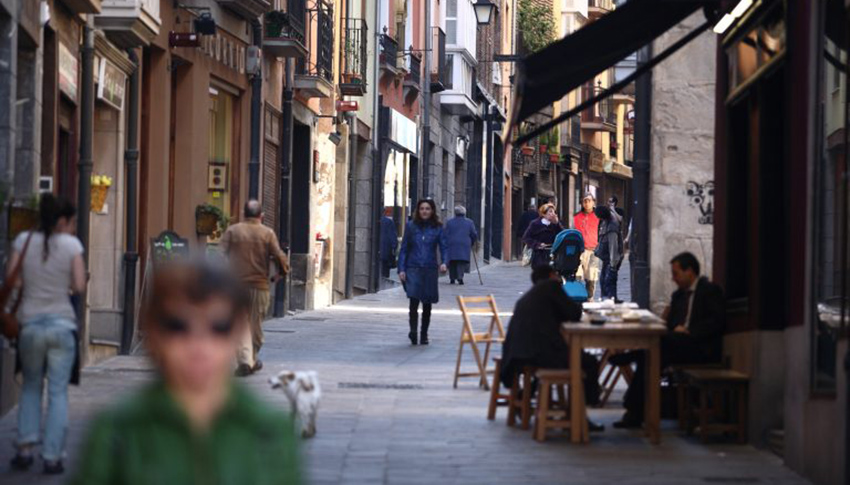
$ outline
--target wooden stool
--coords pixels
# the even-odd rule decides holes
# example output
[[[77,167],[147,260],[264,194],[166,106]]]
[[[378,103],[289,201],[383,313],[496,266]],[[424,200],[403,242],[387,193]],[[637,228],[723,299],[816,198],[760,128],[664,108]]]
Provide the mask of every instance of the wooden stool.
[[[730,432],[735,434],[739,443],[746,443],[748,390],[749,376],[733,370],[725,369],[687,369],[682,371],[685,381],[681,387],[686,389],[680,393],[679,411],[686,414],[686,427],[689,434],[693,432],[693,421],[698,420],[700,437],[703,442],[707,441],[709,434]],[[731,423],[729,408],[736,408],[737,418]],[[694,410],[691,405],[694,397],[699,401]],[[708,422],[711,417],[713,422]]]
[[[499,316],[494,297],[489,295],[485,297],[467,297],[457,296],[458,303],[462,314],[463,322],[459,346],[453,387],[457,388],[458,378],[463,377],[479,377],[479,385],[485,389],[489,389],[487,378],[488,371],[487,366],[492,343],[502,343],[505,338],[505,331]],[[461,373],[461,363],[464,345],[471,345],[477,371]],[[490,316],[490,324],[486,332],[475,333],[469,316],[473,314],[482,314]],[[471,304],[486,304],[485,308],[468,307]],[[479,344],[484,344],[483,358],[479,348]]]
[[[539,387],[534,431],[533,435],[535,440],[541,442],[546,440],[547,430],[553,428],[559,428],[565,431],[570,430],[573,425],[570,419],[569,397],[565,391],[570,383],[571,370],[541,369],[536,372]],[[553,387],[557,392],[557,402],[553,399],[552,392]],[[587,427],[586,422],[584,418],[579,426]],[[587,434],[586,428],[583,433]]]
[[[491,385],[491,393],[487,417],[488,420],[494,420],[496,415],[497,407],[504,406],[508,406],[510,397],[509,393],[505,394],[501,393],[501,384],[500,380],[501,364],[501,357],[494,357],[493,361],[495,365],[493,381]]]
[[[508,401],[508,408],[507,425],[511,427],[515,426],[518,414],[519,415],[521,424],[521,429],[529,429],[533,409],[532,402],[533,393],[532,378],[538,368],[529,366],[524,366],[522,370],[514,374]]]

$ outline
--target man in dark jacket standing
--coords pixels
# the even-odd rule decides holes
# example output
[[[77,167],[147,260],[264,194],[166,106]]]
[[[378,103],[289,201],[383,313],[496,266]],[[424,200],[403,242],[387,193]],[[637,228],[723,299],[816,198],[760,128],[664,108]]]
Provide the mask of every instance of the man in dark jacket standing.
[[[456,206],[454,210],[456,216],[446,223],[444,231],[448,248],[448,263],[450,279],[450,284],[454,284],[456,280],[460,286],[464,284],[463,277],[469,270],[469,264],[471,251],[473,246],[478,240],[478,236],[473,221],[466,217],[466,209],[462,206]]]
[[[672,365],[713,363],[722,361],[722,341],[725,328],[725,304],[722,290],[719,286],[700,276],[700,264],[694,255],[688,252],[684,252],[671,259],[671,270],[672,278],[678,288],[672,295],[671,303],[663,313],[663,318],[667,321],[668,333],[661,339],[661,365],[662,369]],[[615,355],[609,360],[615,365],[622,365],[636,361],[638,366],[631,384],[624,398],[624,405],[627,410],[622,420],[614,427],[636,427],[641,425],[644,417],[645,377],[643,351]]]
[[[617,298],[617,281],[619,268],[623,259],[623,247],[621,229],[621,219],[614,209],[609,207],[597,207],[595,212],[600,221],[599,234],[599,241],[595,254],[602,262],[602,268],[600,285],[602,299]]]
[[[503,344],[502,361],[500,378],[504,385],[509,387],[512,383],[513,375],[525,365],[547,368],[561,369],[569,367],[569,348],[560,332],[562,323],[580,321],[582,314],[582,306],[568,298],[561,286],[561,279],[551,267],[543,266],[532,269],[533,287],[520,298],[516,305],[508,327],[506,338]],[[587,404],[595,404],[599,397],[598,360],[589,354],[582,353],[582,370],[585,374],[584,385]],[[593,429],[599,429],[598,425],[592,424]]]
[[[381,221],[381,229],[380,248],[381,268],[383,278],[390,278],[390,270],[395,267],[396,251],[398,244],[398,236],[396,226],[392,216],[392,208],[387,207]]]

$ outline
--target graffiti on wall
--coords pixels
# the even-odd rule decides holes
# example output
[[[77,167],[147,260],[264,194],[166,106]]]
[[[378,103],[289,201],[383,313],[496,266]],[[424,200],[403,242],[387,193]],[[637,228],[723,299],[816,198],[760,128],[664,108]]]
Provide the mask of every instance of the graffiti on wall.
[[[713,225],[714,195],[714,181],[709,180],[702,184],[693,181],[689,181],[686,186],[686,194],[689,200],[689,205],[698,208],[700,215],[698,219],[698,224]]]

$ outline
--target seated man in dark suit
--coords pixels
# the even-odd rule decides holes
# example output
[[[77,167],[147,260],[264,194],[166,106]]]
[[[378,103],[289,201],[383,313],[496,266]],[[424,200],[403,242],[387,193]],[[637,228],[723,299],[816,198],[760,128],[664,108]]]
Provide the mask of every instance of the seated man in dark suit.
[[[661,339],[661,365],[662,369],[672,365],[713,363],[722,361],[722,342],[725,325],[725,304],[722,290],[719,286],[700,276],[700,265],[695,256],[687,251],[678,255],[670,261],[672,277],[678,288],[672,295],[671,303],[664,311],[663,318],[667,321],[668,333]],[[632,382],[624,398],[624,406],[627,410],[622,420],[613,425],[619,428],[640,427],[644,417],[645,387],[645,376],[643,351],[615,355],[610,360],[613,365],[622,365],[632,362],[637,362],[637,368]]]
[[[582,314],[581,305],[569,299],[563,290],[561,280],[555,271],[549,266],[534,268],[532,275],[533,287],[520,298],[515,307],[503,345],[501,373],[500,377],[503,384],[507,387],[511,386],[514,374],[526,365],[542,368],[558,369],[569,368],[569,349],[560,331],[561,323],[580,321]],[[582,370],[585,374],[584,386],[587,404],[594,404],[598,402],[600,391],[598,381],[599,364],[596,358],[584,352],[582,358]],[[589,423],[591,430],[601,430],[603,426]]]

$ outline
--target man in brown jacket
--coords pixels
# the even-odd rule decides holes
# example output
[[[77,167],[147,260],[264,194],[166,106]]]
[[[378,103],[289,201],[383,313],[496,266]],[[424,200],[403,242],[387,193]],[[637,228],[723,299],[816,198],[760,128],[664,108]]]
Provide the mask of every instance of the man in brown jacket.
[[[236,372],[237,376],[247,376],[262,369],[262,362],[256,357],[264,341],[262,326],[270,304],[269,288],[271,281],[275,281],[290,271],[288,258],[281,248],[274,231],[262,224],[263,214],[261,204],[256,200],[250,200],[245,205],[244,214],[245,221],[229,227],[222,237],[220,244],[223,251],[237,275],[249,289],[251,298],[250,309],[250,327],[244,334],[237,352],[238,367]],[[278,276],[269,278],[269,262],[278,266]]]

